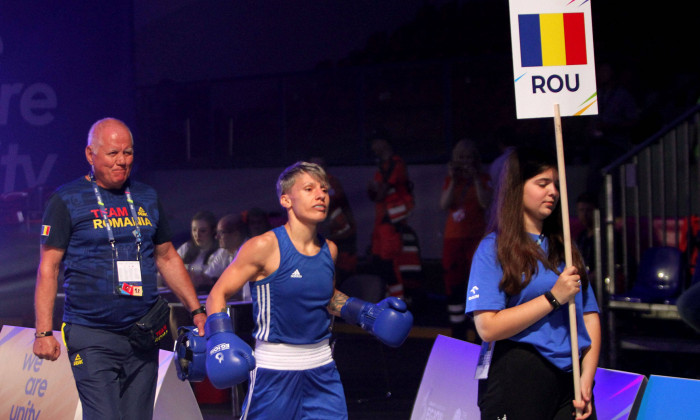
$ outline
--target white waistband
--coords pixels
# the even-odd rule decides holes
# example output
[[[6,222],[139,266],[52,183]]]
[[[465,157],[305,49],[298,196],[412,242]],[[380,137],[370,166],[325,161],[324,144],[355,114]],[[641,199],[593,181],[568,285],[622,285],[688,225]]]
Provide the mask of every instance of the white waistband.
[[[257,367],[278,370],[303,370],[310,369],[325,365],[333,361],[329,341],[330,340],[326,339],[318,343],[299,345],[283,343],[274,343],[258,340],[256,342],[254,355]]]

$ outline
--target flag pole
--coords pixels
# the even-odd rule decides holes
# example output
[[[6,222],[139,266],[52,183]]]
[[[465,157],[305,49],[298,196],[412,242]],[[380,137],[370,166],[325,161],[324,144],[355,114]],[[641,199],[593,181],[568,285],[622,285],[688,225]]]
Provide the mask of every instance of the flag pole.
[[[554,104],[554,115],[555,135],[560,195],[560,202],[562,213],[562,221],[564,241],[565,257],[565,263],[567,267],[574,265],[573,264],[569,212],[567,187],[566,178],[561,117],[559,103]],[[580,368],[576,316],[576,305],[574,299],[571,299],[568,305],[572,363],[574,388],[574,400],[581,402],[580,379]],[[577,415],[581,414],[580,410],[576,409]]]

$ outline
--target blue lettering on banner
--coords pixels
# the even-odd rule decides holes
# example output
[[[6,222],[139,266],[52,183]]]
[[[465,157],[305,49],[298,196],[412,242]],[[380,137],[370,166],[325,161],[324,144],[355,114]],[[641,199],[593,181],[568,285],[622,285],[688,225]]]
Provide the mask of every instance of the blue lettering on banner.
[[[41,410],[35,410],[34,404],[30,400],[26,407],[22,406],[12,405],[9,420],[38,420],[41,412]]]
[[[16,175],[20,168],[22,169],[28,188],[32,188],[41,185],[45,184],[57,158],[57,154],[48,154],[37,175],[31,160],[31,156],[26,154],[18,154],[19,148],[17,144],[9,144],[7,154],[0,156],[0,166],[5,166],[5,178],[2,193],[7,193],[15,191],[16,182]]]
[[[30,377],[27,382],[25,386],[25,394],[30,395],[37,395],[40,397],[44,397],[48,383],[46,379]]]
[[[23,120],[33,126],[41,126],[46,125],[54,120],[54,115],[51,111],[56,109],[57,105],[57,96],[55,90],[49,85],[45,83],[34,83],[24,88],[24,84],[20,83],[0,84],[0,125],[7,125],[8,121],[9,112],[12,102],[11,100],[13,96],[19,97],[18,102],[19,110]]]
[[[12,404],[9,419],[12,420],[38,420],[42,410],[36,408],[33,402],[29,400],[26,405],[22,405]],[[26,382],[24,390],[25,394],[31,397],[36,396],[40,398],[45,396],[48,386],[48,382],[45,378],[37,377],[30,377]],[[32,373],[38,373],[43,365],[43,360],[39,358],[32,353],[25,353],[24,360],[22,366],[22,370]]]
[[[22,83],[6,83],[0,84],[0,125],[7,125],[13,96],[18,97],[18,105],[21,116],[24,121],[33,126],[42,126],[51,123],[55,118],[53,112],[57,107],[57,96],[54,88],[46,83],[38,82],[26,86]],[[4,51],[4,45],[0,37],[0,56]]]
[[[16,115],[14,110],[18,108],[20,116],[24,122],[34,127],[45,126],[56,120],[54,112],[57,108],[58,100],[55,89],[47,83],[39,82],[28,84],[16,82],[0,84],[0,126],[7,126],[11,115]],[[29,188],[44,184],[57,158],[56,154],[48,154],[38,175],[34,172],[30,155],[18,155],[18,144],[10,144],[8,154],[0,157],[0,166],[6,166],[4,184],[1,193],[5,194],[15,191],[15,178],[19,168],[23,169],[27,186]],[[0,37],[0,56],[4,51],[4,43]],[[16,124],[13,120],[10,124]]]
[[[34,372],[38,372],[40,368],[43,363],[43,360],[36,356],[32,352],[25,355],[23,366],[23,370],[33,370]]]

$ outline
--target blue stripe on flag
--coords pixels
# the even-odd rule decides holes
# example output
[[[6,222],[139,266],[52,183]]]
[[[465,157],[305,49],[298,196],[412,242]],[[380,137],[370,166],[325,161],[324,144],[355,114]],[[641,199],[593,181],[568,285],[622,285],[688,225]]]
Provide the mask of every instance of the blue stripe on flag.
[[[520,44],[521,56],[521,66],[525,67],[542,66],[542,54],[540,26],[540,18],[538,14],[518,15],[519,23]]]

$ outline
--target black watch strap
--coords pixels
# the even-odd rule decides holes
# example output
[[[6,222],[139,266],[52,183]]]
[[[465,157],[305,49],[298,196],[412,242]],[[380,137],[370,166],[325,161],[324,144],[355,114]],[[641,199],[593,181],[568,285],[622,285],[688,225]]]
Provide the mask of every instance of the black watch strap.
[[[558,309],[561,305],[551,292],[552,291],[548,291],[544,293],[545,297],[552,306],[554,310]]]
[[[191,316],[193,317],[201,313],[207,314],[206,313],[206,309],[204,305],[203,305],[198,308],[192,311],[191,312]]]
[[[53,331],[51,330],[47,331],[39,332],[35,332],[35,338],[40,338],[44,337],[51,336],[53,335]]]

